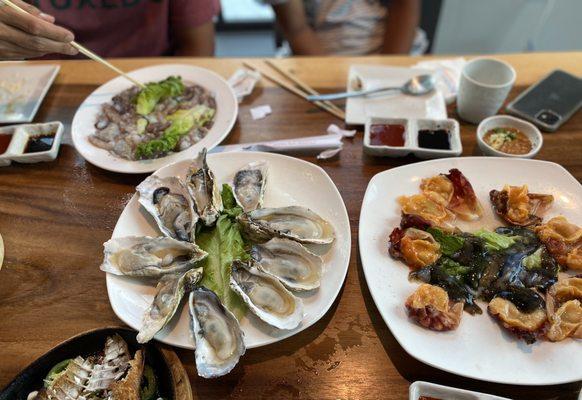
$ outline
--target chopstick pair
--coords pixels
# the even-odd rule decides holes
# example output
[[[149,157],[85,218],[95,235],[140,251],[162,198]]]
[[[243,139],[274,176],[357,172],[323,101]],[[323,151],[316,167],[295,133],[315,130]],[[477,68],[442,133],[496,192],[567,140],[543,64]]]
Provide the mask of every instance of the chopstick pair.
[[[76,48],[80,52],[89,58],[102,64],[106,66],[133,83],[143,89],[145,85],[126,74],[126,73],[107,61],[83,46],[73,40],[70,45]],[[15,10],[26,14],[30,14],[25,10],[8,0],[1,0],[1,2]]]
[[[252,70],[260,72],[264,77],[292,93],[306,100],[308,95],[318,95],[319,93],[293,74],[284,70],[271,61],[265,60],[264,62],[270,67],[278,73],[293,83],[291,84],[263,69],[243,61],[244,66]],[[340,108],[329,101],[315,101],[314,104],[325,111],[343,120],[345,119],[345,112]]]

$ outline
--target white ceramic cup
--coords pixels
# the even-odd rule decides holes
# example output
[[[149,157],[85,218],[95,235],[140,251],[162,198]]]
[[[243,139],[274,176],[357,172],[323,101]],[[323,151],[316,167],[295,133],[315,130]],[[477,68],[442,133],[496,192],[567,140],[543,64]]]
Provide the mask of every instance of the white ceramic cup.
[[[496,114],[505,100],[515,81],[516,73],[512,66],[502,61],[491,58],[478,58],[472,60],[466,64],[462,70],[457,98],[457,110],[460,117],[464,120],[476,124],[486,118]]]

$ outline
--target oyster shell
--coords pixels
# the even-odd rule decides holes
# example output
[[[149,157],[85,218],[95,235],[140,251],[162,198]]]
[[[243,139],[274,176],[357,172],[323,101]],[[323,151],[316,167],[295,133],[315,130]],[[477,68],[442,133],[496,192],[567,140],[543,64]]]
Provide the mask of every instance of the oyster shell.
[[[214,176],[207,164],[206,159],[206,149],[203,149],[198,156],[193,162],[189,168],[186,178],[186,185],[191,196],[194,201],[194,205],[204,224],[207,226],[214,224],[219,214],[223,207],[219,187],[215,182]]]
[[[152,175],[135,188],[140,193],[139,202],[154,218],[159,228],[163,234],[172,238],[184,241],[194,241],[195,224],[198,220],[198,216],[194,210],[192,200],[184,184],[177,177],[172,177],[160,178],[154,175]]]
[[[245,212],[251,211],[262,207],[263,200],[267,177],[267,164],[262,161],[257,162],[253,162],[245,166],[236,172],[233,181],[233,190],[237,203],[242,207]]]
[[[312,211],[307,208],[299,206],[290,206],[278,208],[264,208],[241,214],[238,219],[244,230],[246,235],[251,239],[259,242],[268,240],[274,237],[281,237],[291,239],[301,243],[320,244],[328,244],[333,242],[335,238],[334,230],[331,224]]]
[[[243,300],[249,307],[252,312],[265,322],[279,329],[294,329],[300,324],[303,318],[303,306],[302,301],[285,288],[278,279],[257,269],[253,260],[247,263],[236,260],[232,264],[230,280],[230,287],[241,296]]]
[[[257,268],[262,271],[280,280],[282,284],[291,290],[313,290],[320,286],[323,262],[320,257],[312,253],[299,243],[288,239],[274,238],[263,244],[254,245],[251,251],[251,255],[257,263]]]
[[[232,313],[223,306],[215,293],[203,287],[197,287],[190,293],[189,306],[191,321],[191,330],[195,343],[195,355],[198,374],[203,377],[208,378],[223,376],[232,370],[246,350],[241,329],[237,320]]]
[[[167,237],[129,236],[111,239],[104,244],[104,260],[100,267],[103,271],[118,275],[152,277],[158,277],[170,273],[180,273],[191,269],[201,260],[208,255],[194,243],[180,241]]]
[[[144,314],[143,323],[136,339],[140,343],[145,343],[152,339],[156,333],[160,331],[171,319],[175,313],[186,290],[190,289],[202,278],[203,270],[201,267],[196,269],[192,269],[183,274],[172,274],[164,275],[156,286],[156,294],[152,303]]]

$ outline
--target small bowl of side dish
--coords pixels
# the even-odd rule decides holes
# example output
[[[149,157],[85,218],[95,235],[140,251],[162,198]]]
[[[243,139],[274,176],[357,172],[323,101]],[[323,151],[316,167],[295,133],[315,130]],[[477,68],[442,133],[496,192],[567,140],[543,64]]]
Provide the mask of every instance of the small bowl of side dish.
[[[514,117],[502,115],[498,115],[487,118],[480,123],[477,129],[477,139],[478,145],[484,155],[518,158],[532,158],[538,153],[542,146],[543,142],[543,138],[541,132],[532,124],[528,122]]]

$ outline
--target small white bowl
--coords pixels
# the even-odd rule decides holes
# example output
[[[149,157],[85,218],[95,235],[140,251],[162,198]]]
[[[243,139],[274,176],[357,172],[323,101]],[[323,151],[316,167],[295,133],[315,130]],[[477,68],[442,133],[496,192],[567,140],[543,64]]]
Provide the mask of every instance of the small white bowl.
[[[411,153],[412,141],[412,131],[413,127],[411,125],[410,120],[402,118],[392,118],[368,117],[365,126],[363,147],[366,154],[374,156],[403,157]],[[371,125],[384,124],[403,125],[405,129],[403,134],[404,144],[403,146],[372,145],[370,141],[371,133]]]
[[[454,388],[422,381],[415,381],[409,388],[409,400],[417,400],[422,396],[427,396],[444,399],[467,400],[510,400],[506,398],[462,389]]]
[[[478,145],[484,155],[517,158],[532,158],[538,153],[542,146],[543,142],[543,138],[539,129],[529,122],[510,116],[498,115],[484,119],[479,125],[477,129],[477,139]],[[526,135],[532,143],[532,149],[529,153],[523,154],[508,154],[495,149],[486,143],[483,139],[484,135],[490,130],[499,127],[510,127],[518,129]]]

